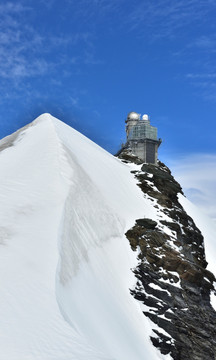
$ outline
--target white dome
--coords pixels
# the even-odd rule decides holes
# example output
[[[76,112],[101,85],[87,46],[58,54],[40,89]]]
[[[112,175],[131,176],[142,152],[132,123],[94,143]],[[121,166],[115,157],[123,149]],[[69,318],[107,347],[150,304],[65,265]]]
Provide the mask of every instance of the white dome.
[[[139,114],[135,112],[130,112],[127,117],[128,120],[140,120],[140,114]]]
[[[142,120],[149,120],[149,116],[146,114],[145,113],[142,117]]]

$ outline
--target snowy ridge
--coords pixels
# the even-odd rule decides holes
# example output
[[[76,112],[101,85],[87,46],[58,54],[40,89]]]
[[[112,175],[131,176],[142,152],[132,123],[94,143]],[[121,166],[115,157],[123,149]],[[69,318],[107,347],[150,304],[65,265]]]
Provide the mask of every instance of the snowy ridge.
[[[157,214],[149,199],[144,199],[131,174],[131,166],[122,163],[82,135],[48,114],[44,114],[28,126],[20,130],[13,139],[5,139],[0,154],[0,166],[2,175],[0,181],[0,221],[3,225],[0,229],[0,240],[1,244],[0,259],[1,278],[0,317],[3,331],[0,337],[1,360],[33,360],[37,359],[56,360],[115,360],[168,359],[168,356],[162,356],[151,344],[149,338],[151,327],[137,303],[130,294],[129,289],[134,286],[135,281],[131,268],[137,264],[136,254],[132,252],[124,234],[127,229],[133,225],[135,219],[147,216],[157,220]]]
[[[191,260],[196,254],[205,265],[205,260],[201,233],[177,202],[177,194],[180,188],[163,163],[158,168],[122,162],[70,127],[48,114],[43,114],[30,124],[0,141],[0,246],[0,280],[1,284],[0,307],[0,317],[2,328],[0,339],[1,352],[0,360],[115,360],[170,359],[175,353],[175,346],[178,342],[173,325],[177,315],[193,327],[193,314],[189,318],[189,305],[199,312],[199,306],[192,302],[188,289],[198,294],[202,290],[210,323],[194,330],[205,337],[214,326],[214,316],[208,306],[208,286],[212,281],[212,275],[204,270],[204,279],[198,279],[204,287],[199,288],[193,281],[193,273],[197,268]],[[212,222],[206,218],[188,201],[180,194],[178,198],[184,208],[200,228],[205,238],[205,245],[209,269],[215,273],[214,227]],[[150,338],[160,348],[163,355],[151,344]],[[215,297],[213,289],[211,295],[212,305],[215,306]],[[195,331],[192,341],[197,339]],[[189,283],[183,278],[188,275]],[[204,337],[204,350],[206,345]]]

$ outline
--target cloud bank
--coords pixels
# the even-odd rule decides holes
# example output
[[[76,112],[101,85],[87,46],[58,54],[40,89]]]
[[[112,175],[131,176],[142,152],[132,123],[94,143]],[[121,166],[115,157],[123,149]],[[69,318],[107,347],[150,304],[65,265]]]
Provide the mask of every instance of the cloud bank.
[[[187,198],[199,207],[201,211],[207,214],[216,221],[216,158],[216,154],[194,154],[187,156],[183,157],[174,162],[175,161],[169,161],[169,165],[177,181],[179,181]]]

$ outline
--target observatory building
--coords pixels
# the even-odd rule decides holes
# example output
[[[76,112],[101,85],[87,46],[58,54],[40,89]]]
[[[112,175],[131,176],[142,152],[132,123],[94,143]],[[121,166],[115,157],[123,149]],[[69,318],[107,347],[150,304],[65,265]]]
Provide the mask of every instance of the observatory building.
[[[150,125],[150,120],[148,114],[144,114],[141,119],[141,115],[135,112],[130,112],[127,117],[126,121],[126,127],[127,141],[126,146],[131,149],[132,153],[137,156],[141,159],[146,163],[151,163],[157,165],[158,148],[163,140],[157,138],[157,128]]]

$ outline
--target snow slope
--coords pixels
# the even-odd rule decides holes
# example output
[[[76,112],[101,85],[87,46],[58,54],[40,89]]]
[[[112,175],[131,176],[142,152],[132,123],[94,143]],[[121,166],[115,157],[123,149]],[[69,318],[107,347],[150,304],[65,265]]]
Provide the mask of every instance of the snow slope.
[[[0,301],[0,360],[115,360],[168,359],[168,356],[163,356],[150,344],[151,325],[128,290],[136,283],[131,270],[136,264],[136,254],[131,251],[128,241],[124,235],[125,231],[132,226],[136,218],[150,217],[156,220],[158,215],[150,200],[144,199],[131,174],[131,166],[122,163],[82,135],[49,114],[43,114],[32,123],[0,142],[0,230],[0,282],[1,286]]]

